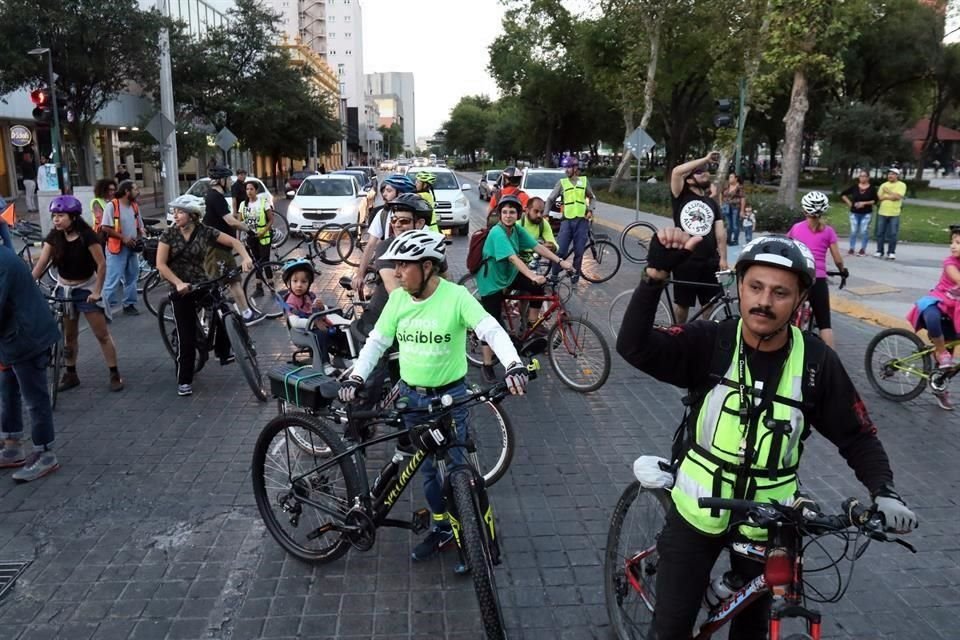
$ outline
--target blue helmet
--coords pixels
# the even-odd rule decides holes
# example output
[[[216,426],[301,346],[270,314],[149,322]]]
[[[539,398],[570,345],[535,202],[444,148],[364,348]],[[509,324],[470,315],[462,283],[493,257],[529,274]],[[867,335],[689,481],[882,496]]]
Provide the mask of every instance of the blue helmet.
[[[404,193],[415,193],[415,184],[409,176],[397,174],[393,174],[385,178],[381,186],[381,192],[383,187],[389,185],[399,194]]]

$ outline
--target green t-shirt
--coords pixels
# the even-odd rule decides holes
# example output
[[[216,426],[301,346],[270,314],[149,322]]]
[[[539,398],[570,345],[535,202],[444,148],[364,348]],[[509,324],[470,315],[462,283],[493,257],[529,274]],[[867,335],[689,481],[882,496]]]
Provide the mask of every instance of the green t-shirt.
[[[503,224],[499,223],[491,229],[485,241],[482,255],[486,263],[475,275],[479,296],[485,296],[508,287],[514,280],[518,272],[518,268],[509,261],[510,257],[532,249],[537,245],[536,239],[526,231],[518,225],[514,225],[512,233],[508,235]]]
[[[539,223],[532,223],[525,215],[518,221],[517,226],[527,231],[538,243],[541,239],[545,244],[551,244],[556,245],[556,240],[548,219],[545,215]],[[521,253],[522,259],[526,262],[533,258],[534,253],[531,249]]]
[[[882,216],[900,216],[902,207],[903,200],[881,200],[879,205],[878,214]],[[878,187],[878,195],[885,193],[884,192],[898,194],[905,197],[907,190],[907,186],[905,182],[899,180],[895,183],[885,182]]]
[[[472,329],[488,314],[466,288],[442,279],[431,297],[417,302],[402,287],[398,287],[391,293],[375,328],[381,335],[398,343],[401,379],[410,386],[439,387],[463,378],[467,372],[466,348],[465,344],[467,329]]]

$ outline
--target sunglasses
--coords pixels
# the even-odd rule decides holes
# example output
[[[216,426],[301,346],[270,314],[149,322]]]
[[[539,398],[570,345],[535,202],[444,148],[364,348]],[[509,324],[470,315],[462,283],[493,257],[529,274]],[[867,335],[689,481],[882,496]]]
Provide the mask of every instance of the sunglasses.
[[[408,225],[413,224],[413,218],[404,218],[390,217],[390,223],[398,225]]]

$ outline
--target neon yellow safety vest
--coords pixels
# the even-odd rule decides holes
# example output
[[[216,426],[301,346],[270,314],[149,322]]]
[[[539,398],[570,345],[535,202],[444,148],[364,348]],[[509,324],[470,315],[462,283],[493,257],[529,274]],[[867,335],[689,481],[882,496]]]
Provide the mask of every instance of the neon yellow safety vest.
[[[679,466],[672,497],[679,513],[691,525],[703,533],[715,535],[728,531],[730,511],[701,509],[696,502],[699,497],[735,498],[767,502],[771,500],[787,504],[792,503],[798,488],[796,472],[802,451],[801,438],[807,426],[802,411],[802,385],[804,369],[804,340],[800,329],[792,326],[791,349],[770,408],[751,419],[750,428],[756,431],[754,442],[754,463],[745,464],[737,453],[744,450],[747,439],[741,428],[738,366],[742,324],[741,320],[737,328],[733,357],[723,380],[705,396],[696,419],[695,437]],[[759,528],[741,525],[740,532],[755,540],[766,540],[767,532]],[[739,472],[745,488],[741,495],[733,495]],[[754,389],[748,366],[745,370],[747,390]],[[748,395],[759,405],[761,390]]]
[[[437,220],[436,211],[436,206],[433,194],[429,191],[417,192],[417,195],[421,196],[431,207],[431,218],[430,222],[427,226],[430,230],[439,233],[440,231]]]
[[[92,227],[95,232],[99,232],[102,224],[102,215],[106,205],[106,200],[95,196],[90,203],[91,216],[93,217],[93,222]],[[94,211],[94,205],[99,205],[101,210],[101,219],[97,221]]]
[[[247,224],[254,224],[258,232],[268,226],[267,217],[267,212],[264,199],[258,199],[260,210],[255,219],[251,216],[246,215],[250,212],[249,201],[244,201],[241,205],[240,210],[241,216]],[[269,245],[271,242],[272,231],[268,231],[264,236],[259,238],[259,245]]]
[[[587,210],[586,201],[587,178],[584,176],[579,176],[576,186],[568,177],[562,178],[560,182],[562,190],[563,206],[563,216],[565,219],[584,218]]]

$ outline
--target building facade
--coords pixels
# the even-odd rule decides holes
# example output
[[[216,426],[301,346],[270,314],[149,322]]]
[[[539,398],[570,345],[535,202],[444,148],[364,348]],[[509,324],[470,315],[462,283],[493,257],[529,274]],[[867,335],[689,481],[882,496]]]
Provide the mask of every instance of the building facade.
[[[414,74],[407,72],[383,72],[367,74],[371,93],[377,97],[392,95],[398,96],[401,104],[401,111],[403,120],[404,142],[404,149],[412,152],[416,150],[415,127],[415,95]]]

